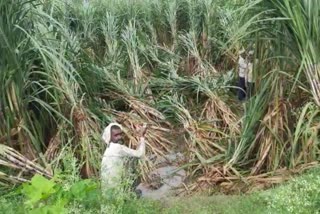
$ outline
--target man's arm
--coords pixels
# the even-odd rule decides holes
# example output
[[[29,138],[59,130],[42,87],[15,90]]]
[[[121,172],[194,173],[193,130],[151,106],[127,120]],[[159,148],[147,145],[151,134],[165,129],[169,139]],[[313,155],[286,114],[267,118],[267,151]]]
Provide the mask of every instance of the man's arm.
[[[140,137],[140,143],[137,150],[131,149],[125,146],[121,145],[121,148],[120,153],[122,156],[135,157],[140,158],[144,156],[145,154],[145,139],[144,137]]]

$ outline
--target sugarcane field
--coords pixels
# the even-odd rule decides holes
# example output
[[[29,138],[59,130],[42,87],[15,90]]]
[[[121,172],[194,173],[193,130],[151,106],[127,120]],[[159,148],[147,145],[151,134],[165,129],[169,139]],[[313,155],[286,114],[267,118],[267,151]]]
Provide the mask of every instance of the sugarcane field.
[[[320,0],[0,0],[0,214],[65,214],[70,213],[149,214],[264,213],[320,213]]]

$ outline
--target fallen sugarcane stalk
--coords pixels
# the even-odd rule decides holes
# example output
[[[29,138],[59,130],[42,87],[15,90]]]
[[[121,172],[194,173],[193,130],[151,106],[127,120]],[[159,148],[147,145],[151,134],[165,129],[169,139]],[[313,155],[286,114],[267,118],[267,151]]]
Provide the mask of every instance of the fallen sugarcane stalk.
[[[29,160],[19,153],[13,149],[9,147],[4,145],[0,145],[0,157],[4,158],[1,160],[4,165],[5,163],[8,167],[10,164],[10,166],[14,165],[15,167],[13,168],[17,168],[29,171],[33,171],[40,174],[45,176],[49,178],[52,178],[52,174],[43,168],[39,166],[33,162]]]
[[[15,176],[8,175],[2,172],[0,172],[0,179],[11,182],[16,183],[20,183],[29,182],[29,180]]]
[[[293,175],[301,173],[307,170],[315,167],[319,165],[319,163],[315,161],[307,164],[303,164],[294,169],[281,168],[275,171],[255,175],[245,176],[241,176],[233,174],[235,172],[229,171],[222,173],[223,170],[220,170],[219,167],[213,167],[204,175],[198,178],[197,182],[193,183],[188,187],[190,192],[195,191],[202,189],[207,189],[211,187],[219,187],[227,193],[229,193],[233,190],[237,190],[237,192],[240,188],[242,192],[250,192],[251,190],[264,188],[271,185],[280,184],[284,182],[289,180]]]

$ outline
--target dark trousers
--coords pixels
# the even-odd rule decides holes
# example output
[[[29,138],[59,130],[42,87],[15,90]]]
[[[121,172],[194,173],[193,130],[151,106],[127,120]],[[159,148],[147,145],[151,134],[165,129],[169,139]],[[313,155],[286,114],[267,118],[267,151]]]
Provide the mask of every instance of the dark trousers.
[[[238,99],[241,101],[245,100],[246,96],[246,89],[245,78],[243,77],[239,77],[238,88],[239,86],[238,91]]]
[[[239,86],[238,93],[238,97],[239,101],[243,101],[244,100],[248,97],[249,98],[253,95],[254,91],[254,89],[255,83],[253,82],[248,82],[247,86],[246,87],[246,82],[244,77],[239,77],[238,88]]]

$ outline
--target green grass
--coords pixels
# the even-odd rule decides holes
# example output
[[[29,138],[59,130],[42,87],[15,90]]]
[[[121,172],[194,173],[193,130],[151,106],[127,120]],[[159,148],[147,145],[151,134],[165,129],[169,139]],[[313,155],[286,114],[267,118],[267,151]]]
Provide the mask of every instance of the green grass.
[[[201,214],[212,213],[227,213],[229,214],[250,213],[316,213],[320,208],[320,169],[316,168],[309,171],[300,176],[298,176],[286,183],[268,190],[253,193],[244,195],[223,195],[219,194],[210,196],[202,194],[190,196],[167,198],[161,202],[142,199],[137,199],[123,200],[119,204],[120,199],[114,204],[107,204],[107,206],[113,206],[117,211],[113,213],[139,213],[144,214],[155,213],[177,214],[182,213],[186,214],[191,213],[197,213]],[[101,201],[99,196],[95,190],[89,190],[90,182],[85,182],[80,180],[71,186],[83,189],[82,194],[73,194],[78,191],[71,187],[71,191],[73,195],[69,202],[65,207],[65,212],[60,213],[96,213],[100,211],[99,205]],[[6,194],[0,198],[0,210],[4,211],[9,214],[13,213],[17,214],[22,213],[38,213],[28,207],[28,200],[19,193],[19,189]],[[46,203],[44,207],[55,207],[49,202],[58,202],[47,197],[42,203]],[[62,186],[67,189],[67,183]],[[96,193],[90,196],[90,191]],[[87,203],[89,199],[90,203]]]
[[[260,201],[256,200],[251,196],[247,196],[217,195],[212,196],[193,196],[185,198],[179,198],[175,199],[170,202],[170,206],[166,208],[164,213],[172,214],[179,213],[191,214],[192,213],[206,214],[213,213],[251,213],[256,212],[261,214],[264,209],[264,204]]]

